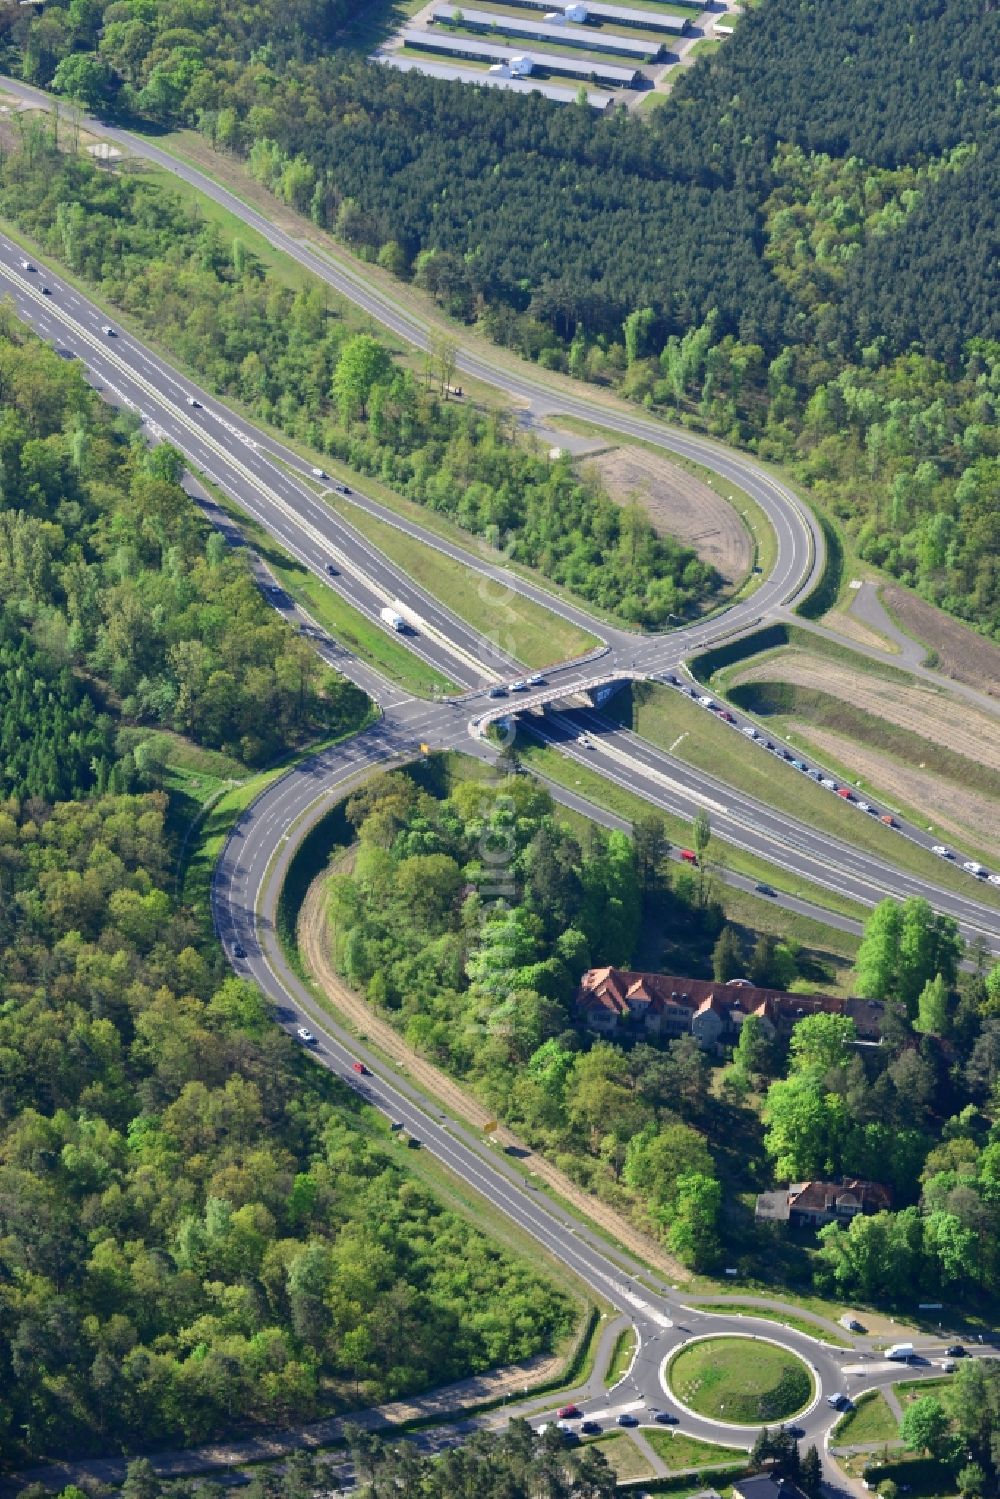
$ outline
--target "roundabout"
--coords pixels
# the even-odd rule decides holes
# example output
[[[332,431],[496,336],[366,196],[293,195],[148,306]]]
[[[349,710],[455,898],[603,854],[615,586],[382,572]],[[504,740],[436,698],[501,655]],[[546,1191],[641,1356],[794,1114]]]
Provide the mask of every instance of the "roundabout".
[[[759,1427],[782,1422],[814,1407],[819,1395],[819,1380],[814,1368],[784,1343],[747,1333],[702,1336],[685,1342],[663,1362],[662,1377],[664,1388],[681,1409],[693,1416],[728,1426]]]

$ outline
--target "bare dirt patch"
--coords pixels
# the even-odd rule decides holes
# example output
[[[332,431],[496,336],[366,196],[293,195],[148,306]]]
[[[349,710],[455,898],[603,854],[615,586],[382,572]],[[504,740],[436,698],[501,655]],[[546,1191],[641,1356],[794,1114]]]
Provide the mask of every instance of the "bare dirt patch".
[[[945,674],[1000,699],[1000,647],[953,619],[908,590],[897,585],[888,585],[881,590],[882,597],[904,628],[937,653],[939,667]]]
[[[624,446],[612,448],[588,461],[585,469],[596,472],[612,499],[622,506],[637,498],[658,533],[667,534],[692,548],[702,560],[713,566],[730,587],[738,584],[746,575],[752,563],[752,541],[736,510],[699,478],[644,449]]]
[[[848,609],[837,609],[829,611],[819,622],[828,628],[860,645],[882,651],[898,653],[898,646],[892,641],[878,633],[861,620]]]
[[[737,682],[776,681],[828,693],[874,716],[886,720],[983,765],[1000,770],[1000,740],[993,719],[936,688],[878,679],[864,672],[854,670],[827,657],[793,649],[738,674]]]
[[[320,875],[312,884],[300,912],[297,930],[300,953],[307,969],[338,1010],[394,1062],[405,1069],[414,1082],[458,1118],[481,1130],[491,1119],[490,1112],[438,1067],[418,1056],[364,998],[349,988],[335,971],[329,956],[331,947],[326,910],[326,875]],[[683,1281],[687,1273],[675,1260],[615,1210],[578,1186],[572,1179],[542,1157],[530,1151],[512,1132],[502,1126],[492,1134],[499,1148],[512,1147],[530,1159],[531,1169],[573,1210],[590,1219],[614,1240],[662,1273]],[[337,869],[347,867],[338,860]]]
[[[943,776],[902,765],[891,757],[868,748],[848,736],[801,721],[789,720],[789,727],[803,735],[818,750],[827,751],[837,759],[854,767],[863,778],[881,791],[887,798],[915,808],[933,809],[935,824],[958,842],[970,836],[980,844],[1000,841],[1000,803],[989,797],[961,787]]]

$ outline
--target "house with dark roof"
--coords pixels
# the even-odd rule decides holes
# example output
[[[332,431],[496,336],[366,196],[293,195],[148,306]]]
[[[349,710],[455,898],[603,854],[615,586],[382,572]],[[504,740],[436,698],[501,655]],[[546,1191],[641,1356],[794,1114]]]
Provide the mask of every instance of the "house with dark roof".
[[[587,1027],[603,1034],[625,1033],[668,1038],[691,1033],[704,1049],[736,1040],[746,1016],[757,1016],[770,1034],[787,1036],[802,1017],[817,1013],[845,1014],[855,1021],[859,1042],[878,1045],[881,1035],[883,1006],[878,1002],[817,995],[800,995],[758,987],[741,978],[726,983],[603,967],[589,970],[582,976],[576,995],[576,1012]]]
[[[859,1214],[872,1214],[892,1208],[891,1188],[881,1183],[854,1178],[844,1178],[839,1182],[810,1181],[791,1184],[786,1188],[760,1194],[757,1199],[755,1216],[758,1221],[773,1222],[786,1222],[798,1227],[819,1227],[832,1222],[848,1223]]]
[[[802,1490],[789,1479],[763,1472],[752,1476],[735,1480],[732,1485],[733,1499],[807,1499]]]

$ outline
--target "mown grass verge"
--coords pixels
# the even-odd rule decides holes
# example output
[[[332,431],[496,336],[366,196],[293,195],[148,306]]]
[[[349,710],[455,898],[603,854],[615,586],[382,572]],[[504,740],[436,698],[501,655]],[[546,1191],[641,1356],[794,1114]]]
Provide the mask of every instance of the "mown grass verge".
[[[232,827],[261,792],[296,764],[328,746],[342,742],[360,732],[374,720],[377,712],[373,704],[365,719],[338,735],[306,747],[284,759],[276,765],[254,775],[225,793],[209,806],[193,832],[180,876],[180,887],[183,901],[211,921],[210,893],[213,871]]]
[[[456,691],[456,684],[434,668],[421,660],[378,625],[345,601],[318,577],[290,556],[253,517],[249,516],[214,485],[207,485],[220,506],[236,523],[283,589],[304,610],[339,644],[391,680],[417,695],[431,697]]]
[[[610,1432],[586,1444],[600,1451],[615,1473],[618,1484],[649,1478],[654,1471],[648,1458],[626,1432]]]
[[[644,1435],[649,1444],[672,1472],[711,1466],[717,1467],[723,1464],[745,1465],[747,1460],[747,1449],[712,1443],[675,1430],[660,1430],[653,1428],[644,1428]]]
[[[836,1424],[831,1433],[831,1440],[834,1445],[841,1446],[895,1440],[899,1434],[899,1425],[881,1391],[871,1390],[859,1396],[854,1405]]]
[[[853,1344],[817,1323],[806,1318],[782,1311],[774,1311],[739,1302],[720,1301],[711,1303],[697,1302],[697,1310],[728,1316],[750,1317],[783,1325],[833,1346],[849,1349]]]
[[[704,1339],[680,1348],[667,1367],[667,1382],[678,1399],[692,1410],[711,1419],[752,1426],[784,1420],[797,1414],[814,1395],[813,1379],[806,1364],[787,1349],[761,1339],[751,1340],[743,1337],[722,1336]]]
[[[626,1327],[618,1334],[609,1359],[605,1376],[605,1382],[609,1387],[614,1385],[627,1373],[635,1353],[636,1345],[635,1333],[633,1327]]]
[[[676,758],[714,776],[775,809],[936,885],[968,893],[969,878],[916,842],[862,812],[781,759],[759,747],[721,719],[674,688],[653,683],[639,683],[619,691],[604,710],[607,715]],[[728,695],[742,707],[751,704],[760,714],[762,702],[773,704],[773,695],[761,694],[756,683],[745,689],[731,689]],[[985,885],[976,894],[990,899],[990,891]]]
[[[442,602],[471,627],[528,667],[539,668],[583,655],[598,644],[597,638],[527,597],[505,588],[501,581],[472,570],[433,546],[422,542],[351,501],[330,498],[327,502],[417,583]]]

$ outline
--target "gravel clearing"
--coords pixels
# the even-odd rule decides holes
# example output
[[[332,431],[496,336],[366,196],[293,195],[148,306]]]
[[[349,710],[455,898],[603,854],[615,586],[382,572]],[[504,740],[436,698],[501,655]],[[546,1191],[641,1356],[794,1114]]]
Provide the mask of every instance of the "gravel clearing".
[[[737,511],[700,478],[642,448],[615,447],[587,461],[585,471],[596,471],[614,502],[624,506],[636,497],[658,533],[668,535],[693,548],[700,559],[712,565],[729,586],[737,585],[746,575],[752,563],[751,539]]]

